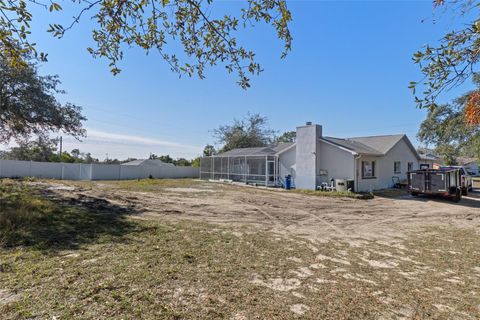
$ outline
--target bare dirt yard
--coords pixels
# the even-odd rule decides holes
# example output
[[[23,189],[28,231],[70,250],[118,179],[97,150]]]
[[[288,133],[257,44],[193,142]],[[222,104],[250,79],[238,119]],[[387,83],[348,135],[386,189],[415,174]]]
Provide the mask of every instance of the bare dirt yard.
[[[459,203],[434,198],[412,197],[401,191],[385,191],[368,200],[284,191],[190,180],[151,180],[106,182],[24,181],[2,180],[0,187],[0,319],[23,319],[98,319],[102,318],[137,319],[474,319],[480,318],[480,193],[472,192]]]

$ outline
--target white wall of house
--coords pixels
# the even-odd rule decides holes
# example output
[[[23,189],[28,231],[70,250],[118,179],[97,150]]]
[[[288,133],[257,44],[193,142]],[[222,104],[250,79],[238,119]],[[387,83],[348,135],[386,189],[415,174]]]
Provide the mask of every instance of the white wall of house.
[[[422,159],[419,161],[419,165],[426,164],[430,167],[428,168],[433,168],[433,164],[441,164],[441,162],[439,161],[434,160],[430,159]]]
[[[287,175],[291,175],[295,181],[296,174],[295,170],[296,158],[296,146],[294,146],[279,155],[279,174],[281,178],[283,178]]]
[[[350,152],[343,150],[324,141],[319,141],[317,160],[317,175],[319,175],[318,185],[322,182],[328,182],[332,179],[354,179],[355,176],[354,171],[354,155]],[[322,175],[323,172],[327,175]]]
[[[392,177],[396,176],[403,180],[407,179],[408,164],[409,162],[413,163],[413,170],[419,169],[419,161],[413,151],[409,147],[406,141],[402,138],[385,156],[379,157],[366,157],[362,156],[358,161],[357,169],[358,183],[357,191],[367,191],[387,188],[393,186]],[[371,160],[375,161],[375,178],[370,178],[368,179],[362,178],[362,170],[361,163],[366,160]],[[394,161],[400,161],[400,173],[394,173]]]

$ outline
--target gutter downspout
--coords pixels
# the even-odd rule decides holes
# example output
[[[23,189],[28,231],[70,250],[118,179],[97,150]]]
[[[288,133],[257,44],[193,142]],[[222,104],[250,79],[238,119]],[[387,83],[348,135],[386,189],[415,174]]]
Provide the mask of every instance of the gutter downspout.
[[[358,183],[357,160],[359,160],[362,156],[357,154],[354,158],[354,175],[355,191],[357,194],[358,190]]]

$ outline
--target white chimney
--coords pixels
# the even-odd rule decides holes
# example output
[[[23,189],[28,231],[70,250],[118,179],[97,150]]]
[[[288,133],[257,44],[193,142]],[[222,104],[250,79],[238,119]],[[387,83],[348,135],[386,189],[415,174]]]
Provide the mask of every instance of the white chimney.
[[[319,149],[319,140],[322,136],[322,126],[306,122],[308,123],[304,126],[297,127],[296,136],[296,175],[295,184],[297,188],[314,190],[316,189],[317,157]]]

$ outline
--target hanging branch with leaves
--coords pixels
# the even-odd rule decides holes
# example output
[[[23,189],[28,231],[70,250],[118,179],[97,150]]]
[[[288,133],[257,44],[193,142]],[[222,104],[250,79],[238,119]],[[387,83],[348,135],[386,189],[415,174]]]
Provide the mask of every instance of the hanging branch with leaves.
[[[439,96],[443,93],[459,85],[472,78],[478,71],[478,64],[480,57],[480,18],[467,24],[463,29],[450,32],[445,35],[440,41],[438,46],[432,46],[428,45],[414,54],[413,59],[414,63],[418,64],[424,77],[419,82],[413,81],[408,87],[412,89],[417,107],[424,108],[434,109],[438,107]],[[449,1],[435,0],[433,4],[437,7],[443,6],[447,11],[464,17],[467,13],[477,15],[480,2],[469,0],[463,1],[459,0]],[[480,99],[476,96],[479,94],[474,92],[465,107],[466,119],[470,125],[480,125]]]
[[[244,89],[250,86],[250,76],[259,74],[263,69],[256,60],[255,53],[239,44],[235,36],[239,28],[247,28],[254,27],[256,23],[265,23],[275,28],[278,38],[284,42],[283,59],[291,49],[292,37],[288,26],[292,19],[285,0],[245,0],[245,6],[237,16],[230,14],[212,14],[214,10],[214,0],[99,0],[95,1],[77,0],[72,4],[80,7],[78,12],[69,25],[51,23],[47,31],[57,38],[61,38],[86,16],[97,22],[92,34],[96,46],[87,49],[91,56],[108,59],[112,74],[118,74],[121,70],[119,64],[123,58],[125,47],[140,47],[147,52],[156,51],[170,66],[172,71],[182,75],[205,77],[205,67],[222,64],[229,73],[237,73],[238,83]],[[44,60],[48,57],[44,53],[36,54],[36,44],[30,42],[30,23],[33,18],[29,10],[30,5],[42,6],[48,11],[63,11],[62,5],[56,2],[39,2],[39,0],[0,0],[0,58],[7,60],[14,64],[22,63],[24,54],[35,55]],[[182,47],[181,53],[171,47]]]

